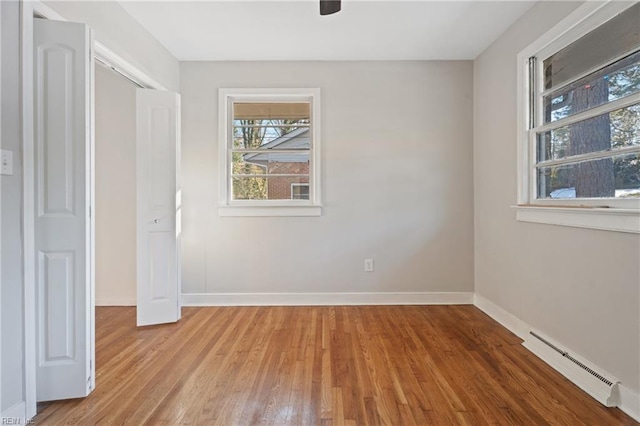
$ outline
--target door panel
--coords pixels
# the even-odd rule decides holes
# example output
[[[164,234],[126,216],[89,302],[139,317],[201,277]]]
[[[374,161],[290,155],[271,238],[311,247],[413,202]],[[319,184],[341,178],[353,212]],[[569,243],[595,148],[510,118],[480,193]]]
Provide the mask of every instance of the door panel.
[[[93,362],[93,306],[91,302],[93,287],[91,223],[90,213],[91,193],[91,163],[93,136],[91,123],[92,76],[91,37],[89,28],[84,24],[34,19],[34,64],[35,206],[36,296],[37,318],[36,325],[37,401],[84,397],[92,390]]]
[[[38,265],[40,271],[39,292],[41,296],[43,308],[43,352],[41,361],[43,365],[50,365],[64,361],[73,361],[75,343],[74,320],[77,311],[74,304],[75,295],[74,282],[74,273],[75,265],[73,252],[52,252],[46,253],[41,250]]]
[[[76,105],[74,97],[73,62],[74,50],[66,46],[44,45],[39,48],[36,66],[41,69],[37,109],[42,112],[37,123],[44,137],[38,139],[37,149],[40,154],[38,164],[39,186],[42,190],[39,198],[40,215],[58,215],[63,214],[74,215],[75,200],[73,188],[75,168],[73,164],[74,136],[74,129],[68,125],[73,118]]]
[[[137,89],[137,224],[138,228],[137,247],[137,322],[138,326],[174,322],[180,318],[180,295],[179,210],[180,128],[179,124],[180,114],[179,95],[169,92],[144,89]]]

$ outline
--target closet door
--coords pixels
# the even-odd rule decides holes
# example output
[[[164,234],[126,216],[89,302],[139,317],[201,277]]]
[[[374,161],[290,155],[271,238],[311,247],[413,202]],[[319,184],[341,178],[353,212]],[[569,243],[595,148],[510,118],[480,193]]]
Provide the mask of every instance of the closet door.
[[[38,401],[84,397],[92,391],[94,379],[93,248],[93,228],[91,215],[93,135],[92,118],[92,93],[93,61],[91,53],[92,38],[89,28],[83,24],[40,19],[34,19],[34,74],[35,102],[34,106],[35,140],[35,218],[36,338],[36,396]]]
[[[137,89],[137,152],[137,326],[176,322],[180,317],[180,192],[180,96],[171,92],[146,89]]]

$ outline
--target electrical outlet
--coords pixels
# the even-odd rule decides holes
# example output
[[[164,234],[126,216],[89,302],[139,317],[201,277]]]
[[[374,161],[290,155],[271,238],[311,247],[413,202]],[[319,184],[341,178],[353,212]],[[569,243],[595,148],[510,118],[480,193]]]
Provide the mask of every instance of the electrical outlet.
[[[6,150],[0,150],[0,175],[13,175],[13,152]]]
[[[364,264],[364,271],[367,272],[373,272],[374,270],[374,268],[373,259],[365,259]]]

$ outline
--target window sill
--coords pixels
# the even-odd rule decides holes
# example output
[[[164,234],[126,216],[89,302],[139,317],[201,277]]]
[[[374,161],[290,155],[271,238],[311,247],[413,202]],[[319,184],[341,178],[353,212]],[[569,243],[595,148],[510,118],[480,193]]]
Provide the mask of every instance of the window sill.
[[[527,205],[529,206],[512,206],[516,211],[516,217],[518,221],[526,222],[594,229],[619,232],[632,233],[640,233],[640,211],[633,209],[605,208],[558,207]]]
[[[289,205],[271,206],[242,206],[220,205],[218,208],[218,215],[222,217],[303,217],[314,217],[321,216],[322,212],[322,205],[316,205],[294,206]]]

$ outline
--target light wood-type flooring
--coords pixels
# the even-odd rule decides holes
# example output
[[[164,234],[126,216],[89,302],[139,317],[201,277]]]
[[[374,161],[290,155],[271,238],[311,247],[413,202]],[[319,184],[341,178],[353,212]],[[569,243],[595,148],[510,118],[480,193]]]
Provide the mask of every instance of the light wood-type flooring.
[[[458,425],[549,425],[625,425],[637,423],[618,409],[605,408],[521,346],[521,340],[473,306],[348,306],[340,307],[225,307],[183,308],[183,317],[177,324],[135,328],[135,307],[96,307],[97,386],[89,398],[41,404],[35,424],[227,425]]]

